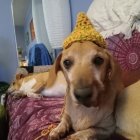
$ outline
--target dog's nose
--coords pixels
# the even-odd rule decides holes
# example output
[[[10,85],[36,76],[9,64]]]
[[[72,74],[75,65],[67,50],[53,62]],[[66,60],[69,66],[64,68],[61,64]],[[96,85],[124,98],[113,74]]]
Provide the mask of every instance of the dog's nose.
[[[74,92],[76,99],[81,102],[84,102],[90,99],[92,95],[92,89],[90,88],[84,88],[80,89],[75,89]]]

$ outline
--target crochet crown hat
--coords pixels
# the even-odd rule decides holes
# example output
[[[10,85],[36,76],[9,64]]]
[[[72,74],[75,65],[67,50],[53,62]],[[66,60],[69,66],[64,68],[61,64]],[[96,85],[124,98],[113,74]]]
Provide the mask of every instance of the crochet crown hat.
[[[80,12],[77,17],[76,25],[74,29],[70,35],[64,40],[63,44],[63,48],[66,49],[74,42],[79,41],[91,41],[103,48],[106,48],[106,43],[104,39],[100,33],[96,31],[96,30],[93,26],[89,19],[88,18],[85,13],[81,12]]]

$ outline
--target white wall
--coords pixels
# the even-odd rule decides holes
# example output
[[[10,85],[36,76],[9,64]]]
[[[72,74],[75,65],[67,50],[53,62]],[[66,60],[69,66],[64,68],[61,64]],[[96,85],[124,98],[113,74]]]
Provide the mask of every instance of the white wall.
[[[15,32],[13,21],[12,10],[11,4],[12,0],[0,0],[0,81],[11,82],[15,74],[17,66],[18,66],[17,51],[16,47]]]
[[[71,9],[71,13],[72,23],[72,30],[75,25],[76,20],[77,16],[78,13],[81,12],[85,12],[86,13],[89,7],[93,0],[69,0]]]
[[[25,27],[21,26],[16,25],[15,28],[16,37],[17,43],[17,47],[23,48],[25,46],[24,41],[24,28]]]
[[[24,32],[24,28],[25,27],[21,26],[16,25],[15,27],[16,39],[17,44],[17,48],[22,48],[22,56],[24,59],[26,50],[25,43]]]

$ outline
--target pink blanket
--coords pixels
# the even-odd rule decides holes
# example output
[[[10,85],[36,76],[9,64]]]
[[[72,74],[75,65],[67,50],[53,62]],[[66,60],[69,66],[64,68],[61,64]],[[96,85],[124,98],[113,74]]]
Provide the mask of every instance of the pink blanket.
[[[43,130],[47,130],[48,126],[50,126],[50,124],[57,124],[60,120],[60,116],[64,101],[63,98],[47,98],[37,99],[29,98],[15,99],[10,96],[8,98],[7,107],[9,115],[9,131],[8,140],[33,140],[37,138],[37,137],[41,135],[41,131]],[[42,137],[38,140],[47,140],[47,136],[43,136],[45,137]]]
[[[9,117],[9,129],[8,140],[47,140],[47,136],[48,136],[46,132],[50,132],[47,130],[53,125],[51,124],[56,125],[60,122],[60,118],[62,110],[64,103],[64,99],[62,98],[45,98],[39,99],[27,98],[29,97],[18,99],[14,99],[13,97],[9,96],[7,102],[7,109]],[[122,137],[114,134],[110,140],[127,140]],[[45,135],[43,136],[41,136],[41,134],[44,129],[45,131]]]

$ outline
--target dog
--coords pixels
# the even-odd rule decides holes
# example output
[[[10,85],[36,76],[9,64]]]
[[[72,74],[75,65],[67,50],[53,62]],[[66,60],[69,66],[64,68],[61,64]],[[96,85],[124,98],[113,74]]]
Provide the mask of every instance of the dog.
[[[52,96],[50,97],[56,96],[60,97],[65,95],[66,91],[66,86],[67,88],[66,81],[62,72],[60,71],[56,73],[55,71],[56,63],[54,63],[52,67],[46,72],[30,74],[27,74],[27,72],[21,73],[16,74],[16,78],[15,79],[10,86],[7,92],[7,93],[12,95],[13,97],[18,98],[24,97],[26,96],[36,98],[40,98],[43,96],[48,96],[46,97]]]
[[[72,43],[70,47],[62,51],[62,52],[58,57],[55,63],[56,64],[54,69],[55,73],[62,71],[66,80],[67,84],[64,109],[63,111],[61,120],[57,127],[52,130],[49,135],[49,140],[58,140],[63,138],[67,136],[67,139],[72,140],[101,140],[109,138],[115,129],[114,109],[115,103],[117,96],[123,88],[121,77],[121,71],[117,63],[112,56],[107,50],[100,47],[96,44],[90,41],[80,41]],[[74,133],[68,136],[66,135],[73,129]]]

